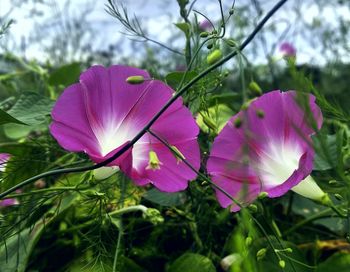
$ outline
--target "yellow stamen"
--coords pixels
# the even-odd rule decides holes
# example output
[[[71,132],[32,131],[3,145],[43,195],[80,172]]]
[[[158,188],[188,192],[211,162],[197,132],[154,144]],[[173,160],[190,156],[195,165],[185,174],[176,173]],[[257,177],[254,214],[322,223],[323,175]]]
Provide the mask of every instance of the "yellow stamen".
[[[147,167],[145,168],[147,169],[158,170],[160,169],[160,165],[162,165],[162,163],[160,162],[156,152],[152,150],[150,150],[149,153],[149,162]]]

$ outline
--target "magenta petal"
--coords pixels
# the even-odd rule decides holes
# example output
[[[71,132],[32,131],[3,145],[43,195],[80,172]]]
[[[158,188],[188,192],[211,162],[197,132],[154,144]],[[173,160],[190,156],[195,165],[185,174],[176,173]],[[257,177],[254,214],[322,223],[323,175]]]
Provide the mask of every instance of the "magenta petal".
[[[9,199],[0,200],[0,207],[7,207],[17,205],[19,204],[18,200],[14,198],[7,198]]]
[[[317,130],[322,126],[322,113],[315,103],[315,99],[312,95],[308,95],[309,105],[304,109],[298,103],[297,93],[293,91],[282,93],[278,91],[273,91],[260,97],[251,103],[247,110],[243,111],[232,117],[214,141],[207,165],[207,169],[214,182],[230,193],[233,197],[244,203],[253,201],[259,192],[266,191],[270,197],[281,196],[309,175],[312,170],[314,153],[310,136],[316,132],[308,118],[312,114]],[[225,207],[233,201],[216,189],[220,204]],[[242,120],[242,126],[235,127],[235,121],[238,117]],[[243,200],[241,194],[245,183],[247,195]],[[307,114],[308,110],[311,114]]]
[[[0,153],[0,172],[6,171],[5,170],[5,168],[8,160],[10,159],[11,155],[7,153]]]
[[[80,78],[80,83],[68,87],[59,98],[52,112],[53,121],[50,127],[51,133],[62,147],[70,151],[77,152],[82,151],[88,154],[93,161],[97,163],[101,162],[112,156],[137,135],[154,116],[171,98],[173,94],[173,90],[162,82],[155,80],[151,80],[149,74],[145,71],[135,68],[123,66],[112,66],[108,68],[101,66],[93,66],[83,73]],[[136,184],[141,185],[152,183],[161,190],[172,192],[186,188],[188,180],[193,179],[196,175],[193,171],[173,163],[173,160],[169,158],[170,151],[166,151],[166,147],[151,136],[146,134],[129,150],[110,164],[119,166],[128,176],[134,179]],[[197,170],[199,167],[199,147],[196,141],[199,130],[189,110],[183,106],[181,99],[177,99],[160,117],[151,128],[157,135],[169,143],[184,151]],[[159,153],[159,157],[165,161],[159,176],[152,172],[146,171],[150,147],[156,143],[155,151]],[[142,76],[146,79],[143,84],[131,84],[126,81],[129,76]],[[181,174],[176,173],[181,170]]]

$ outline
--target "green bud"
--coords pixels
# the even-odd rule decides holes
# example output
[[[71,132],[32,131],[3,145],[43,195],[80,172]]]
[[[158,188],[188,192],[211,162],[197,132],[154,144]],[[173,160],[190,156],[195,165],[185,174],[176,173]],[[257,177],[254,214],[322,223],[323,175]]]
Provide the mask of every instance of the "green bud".
[[[265,115],[264,111],[259,109],[256,111],[256,113],[259,118],[263,118]]]
[[[248,207],[248,208],[252,213],[256,213],[258,211],[258,207],[254,204],[250,204]]]
[[[222,58],[222,54],[221,50],[217,49],[216,49],[210,53],[207,57],[207,62],[210,66],[211,65],[215,63],[221,59]]]
[[[343,200],[343,199],[342,195],[341,195],[337,193],[335,195],[334,193],[334,197],[338,200]]]
[[[285,252],[292,253],[293,252],[292,248],[287,248],[286,247]]]
[[[285,267],[286,264],[284,260],[280,260],[279,262],[279,266],[282,268],[286,268]]]
[[[201,38],[205,38],[209,36],[209,33],[207,32],[201,32],[200,35]]]
[[[234,8],[232,8],[229,10],[229,14],[232,15],[234,14]]]
[[[229,76],[230,73],[227,69],[223,74],[224,78],[225,77]]]
[[[267,192],[262,192],[258,195],[258,199],[260,199],[260,200],[265,198],[269,195],[268,194]]]
[[[262,90],[258,84],[254,81],[251,81],[248,86],[249,90],[256,96],[260,96],[262,94]]]
[[[239,117],[234,120],[234,125],[236,128],[240,128],[242,124],[242,122],[241,117],[240,119]]]
[[[127,83],[132,84],[142,84],[145,80],[146,79],[142,76],[131,76],[127,78],[126,81]]]
[[[207,43],[207,49],[209,49],[213,48],[213,43],[209,43],[208,45]]]
[[[264,258],[266,254],[267,250],[267,248],[263,248],[259,250],[256,255],[257,259],[260,260]]]
[[[252,237],[248,236],[245,240],[245,243],[248,248],[252,243]]]
[[[229,39],[227,39],[226,42],[228,46],[233,47],[237,47],[237,43],[231,38]]]
[[[160,212],[156,209],[152,208],[147,208],[147,210],[143,213],[143,217],[148,220],[153,224],[156,225],[160,224],[164,222],[164,219]]]
[[[213,30],[212,33],[214,35],[218,34],[219,33],[215,30]]]

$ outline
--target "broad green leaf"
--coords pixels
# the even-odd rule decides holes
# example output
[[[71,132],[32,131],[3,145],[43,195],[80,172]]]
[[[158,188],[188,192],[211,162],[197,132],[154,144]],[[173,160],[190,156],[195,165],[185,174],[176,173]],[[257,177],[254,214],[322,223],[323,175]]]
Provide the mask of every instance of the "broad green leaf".
[[[81,73],[81,68],[79,63],[73,63],[66,65],[62,66],[53,72],[51,74],[49,78],[49,84],[55,86],[64,85],[62,86],[67,86],[72,84],[78,81],[80,73]]]
[[[314,160],[314,165],[313,170],[320,170],[318,171],[328,170],[333,168],[337,166],[338,160],[338,155],[337,136],[335,135],[330,135],[322,136],[324,135],[320,135],[317,137],[313,137],[314,147],[315,145],[316,154]]]
[[[8,123],[21,124],[25,125],[25,123],[24,123],[12,116],[6,112],[0,109],[0,125],[6,124]]]
[[[176,23],[175,26],[176,26],[182,31],[183,31],[187,39],[190,37],[190,25],[187,23]]]
[[[149,190],[142,196],[146,199],[162,206],[176,206],[184,204],[186,200],[186,196],[184,192],[168,193],[162,192],[154,188],[153,188]]]
[[[196,271],[205,272],[216,272],[216,271],[215,267],[210,259],[204,256],[199,254],[189,253],[185,253],[173,262],[170,267],[169,266],[168,272],[192,272]]]
[[[8,112],[11,115],[17,119],[29,125],[37,125],[42,123],[46,121],[48,116],[49,116],[52,108],[55,102],[45,97],[40,95],[32,92],[28,92],[21,95],[15,104]]]
[[[171,72],[165,76],[165,79],[166,83],[174,89],[176,90],[179,86],[185,74],[185,72]],[[185,79],[183,83],[185,83],[189,81],[198,75],[198,73],[194,71],[188,71],[186,75]]]
[[[305,216],[303,217],[307,218],[311,216],[314,216],[328,208],[326,207],[318,204],[311,200],[301,196],[297,194],[295,194],[293,203],[292,210],[295,214]],[[332,217],[328,218],[321,218],[313,221],[313,224],[317,225],[321,225],[325,227],[334,232],[339,231],[337,232],[345,230],[344,229],[344,220],[341,218],[335,217]]]
[[[316,272],[326,272],[335,271],[339,272],[344,271],[350,271],[350,254],[348,253],[339,252],[334,254],[325,261],[320,264],[319,265],[316,270]]]

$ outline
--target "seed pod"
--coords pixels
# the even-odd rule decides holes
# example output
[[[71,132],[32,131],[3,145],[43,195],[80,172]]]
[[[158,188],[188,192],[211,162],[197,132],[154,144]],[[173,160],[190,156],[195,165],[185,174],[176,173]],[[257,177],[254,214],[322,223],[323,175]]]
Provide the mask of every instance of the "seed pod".
[[[214,51],[210,53],[207,57],[207,62],[210,66],[211,65],[215,63],[221,59],[222,58],[222,54],[221,50],[217,49],[214,50]]]
[[[138,75],[134,76],[131,76],[126,79],[126,82],[130,84],[142,84],[145,80],[146,79],[142,76],[137,76]]]

